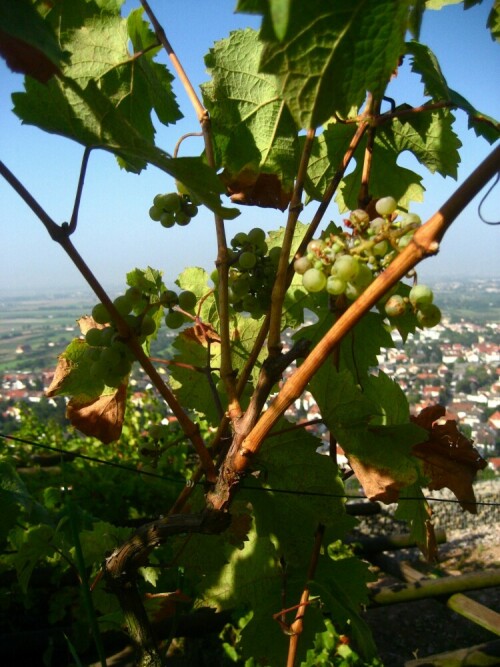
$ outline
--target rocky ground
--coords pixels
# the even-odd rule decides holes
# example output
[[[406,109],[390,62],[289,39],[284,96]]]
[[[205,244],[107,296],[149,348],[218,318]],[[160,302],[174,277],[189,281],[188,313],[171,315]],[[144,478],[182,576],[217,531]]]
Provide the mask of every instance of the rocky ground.
[[[372,629],[375,640],[385,667],[403,667],[407,661],[495,640],[498,636],[466,619],[446,606],[446,600],[426,599],[407,603],[370,608],[366,613],[366,619]],[[500,523],[499,508],[489,506],[482,508],[476,516],[465,516],[460,512],[456,512],[456,521],[451,520],[451,527],[446,527],[444,519],[440,523],[446,531],[446,542],[439,545],[439,559],[438,568],[442,573],[458,575],[474,571],[500,568]],[[500,614],[500,585],[475,591],[465,591],[466,595]],[[391,553],[391,558],[405,561],[414,567],[432,575],[432,569],[428,567],[417,549],[413,548]],[[497,482],[492,486],[486,488],[488,499],[500,500],[500,487]],[[378,568],[378,573],[384,583],[394,581]],[[389,517],[382,516],[381,521],[387,531]],[[371,527],[374,532],[379,533],[378,528]],[[364,520],[365,530],[368,524]]]

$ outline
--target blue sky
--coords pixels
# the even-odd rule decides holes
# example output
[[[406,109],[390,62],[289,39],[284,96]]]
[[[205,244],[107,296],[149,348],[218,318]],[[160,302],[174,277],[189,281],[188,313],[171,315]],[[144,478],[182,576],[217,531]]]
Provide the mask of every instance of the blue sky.
[[[149,168],[139,176],[120,171],[112,155],[95,153],[91,157],[80,214],[79,226],[72,241],[105,286],[116,287],[125,284],[125,274],[135,266],[151,266],[163,270],[167,281],[171,283],[185,266],[202,266],[211,272],[216,252],[212,216],[204,209],[188,227],[166,230],[149,219],[148,211],[155,193],[173,190],[171,179],[157,169]],[[11,93],[22,89],[22,76],[13,75],[0,60],[0,157],[58,223],[67,220],[71,214],[82,152],[80,145],[22,124],[11,112]],[[488,1],[465,12],[460,4],[425,14],[421,37],[436,53],[448,83],[482,111],[500,118],[500,49],[485,30],[486,18],[493,3]],[[85,288],[84,281],[59,246],[51,241],[43,226],[5,181],[0,178],[0,292],[7,293]],[[226,36],[230,31],[244,26],[259,27],[258,18],[233,14],[234,1],[201,2],[197,0],[152,0],[152,5],[195,86],[207,79],[202,58],[216,40]],[[482,224],[476,211],[482,194],[467,207],[445,238],[439,255],[424,262],[418,270],[423,279],[438,279],[445,277],[500,276],[500,229]],[[412,208],[425,220],[454,192],[457,182],[424,172],[410,157],[403,162],[424,176],[425,202]],[[465,115],[457,111],[457,130],[463,144],[458,184],[487,156],[492,148],[468,130]],[[179,135],[199,129],[183,90],[175,83],[175,91],[186,118],[171,128],[158,127],[157,143],[171,153]],[[241,229],[247,230],[257,225],[270,230],[284,224],[283,213],[244,207],[242,215],[228,225],[228,239]],[[425,99],[418,79],[405,64],[389,92],[400,103],[420,104]],[[489,219],[498,219],[500,190],[498,186],[485,203],[484,212]],[[203,149],[198,139],[192,139],[191,154],[198,154]],[[311,204],[300,219],[306,222],[315,212]],[[341,220],[335,206],[328,211],[329,219]],[[140,4],[128,0],[126,9]]]

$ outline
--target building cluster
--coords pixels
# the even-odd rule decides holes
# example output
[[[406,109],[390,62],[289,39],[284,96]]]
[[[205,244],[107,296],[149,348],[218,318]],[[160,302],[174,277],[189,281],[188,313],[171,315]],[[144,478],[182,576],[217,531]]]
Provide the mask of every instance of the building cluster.
[[[403,344],[402,340],[397,341],[396,347],[381,350],[378,360],[380,369],[396,381],[408,397],[412,411],[415,415],[425,407],[438,403],[446,407],[448,418],[457,420],[462,431],[474,441],[475,446],[496,470],[500,467],[500,325],[493,323],[478,325],[463,320],[457,323],[444,320],[442,324],[430,330],[418,331]],[[0,396],[0,420],[20,418],[19,404],[23,402],[34,403],[42,401],[45,390],[52,380],[53,370],[16,371],[4,372],[1,377]],[[311,394],[306,391],[289,410],[294,417],[313,422],[321,430],[317,423],[321,416]],[[135,372],[132,382],[132,400],[139,404],[149,383],[147,377],[142,372]]]

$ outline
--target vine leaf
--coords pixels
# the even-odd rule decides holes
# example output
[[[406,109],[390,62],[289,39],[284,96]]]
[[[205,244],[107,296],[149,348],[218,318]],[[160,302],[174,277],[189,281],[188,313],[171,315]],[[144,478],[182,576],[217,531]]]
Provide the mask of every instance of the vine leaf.
[[[32,4],[26,0],[5,0],[0,5],[0,53],[5,59],[8,65],[13,71],[24,73],[45,84],[53,76],[59,72],[68,55],[60,46],[52,29],[43,19]]]
[[[153,110],[163,123],[172,123],[181,117],[171,87],[171,76],[164,66],[153,62],[153,57],[159,50],[154,48],[138,57],[129,53],[127,46],[129,38],[135,48],[144,49],[156,44],[156,39],[142,19],[140,11],[133,12],[128,20],[122,19],[119,13],[121,2],[107,3],[104,10],[99,3],[89,2],[83,6],[68,0],[63,0],[52,7],[45,20],[52,26],[62,47],[73,55],[62,67],[60,76],[51,78],[45,85],[28,76],[25,80],[25,92],[13,93],[14,111],[23,122],[74,140],[87,147],[104,149],[114,154],[122,167],[137,174],[150,163],[187,185],[199,200],[224,218],[235,218],[240,212],[221,206],[220,194],[225,190],[215,171],[206,165],[201,158],[182,158],[174,159],[154,144],[155,131],[151,118]]]
[[[311,0],[306,3],[290,3],[286,39],[280,42],[276,39],[270,7],[266,5],[260,37],[265,43],[261,61],[261,72],[277,75],[280,94],[286,102],[298,126],[304,129],[317,127],[336,114],[346,117],[352,106],[361,106],[369,89],[376,97],[382,93],[392,73],[396,68],[403,49],[409,3],[384,0],[374,3],[368,0],[344,0],[326,5],[322,0]]]
[[[204,102],[211,116],[217,163],[224,168],[224,180],[231,185],[233,196],[244,199],[244,203],[260,205],[277,205],[282,206],[292,188],[295,174],[297,143],[297,130],[289,111],[278,93],[274,77],[259,72],[258,67],[262,46],[255,31],[249,29],[232,32],[229,38],[217,42],[204,59],[212,79],[202,86]],[[259,180],[260,174],[273,174],[276,180]],[[253,201],[247,192],[248,184],[254,184]],[[271,188],[270,194],[264,191]]]
[[[88,402],[80,401],[77,397],[73,397],[68,404],[66,414],[72,425],[88,436],[95,437],[105,444],[109,444],[120,437],[124,419],[127,389],[127,382],[123,381],[113,394],[104,395]]]
[[[398,202],[400,207],[409,208],[411,201],[419,202],[423,200],[424,189],[421,184],[422,177],[412,170],[402,167],[397,163],[400,152],[391,139],[383,135],[382,131],[376,133],[372,154],[373,163],[377,165],[377,169],[372,170],[370,178],[370,195],[375,199],[386,196],[389,191]],[[335,200],[341,212],[355,209],[358,205],[359,185],[362,173],[363,165],[361,160],[357,160],[355,169],[343,179],[339,186]],[[362,154],[366,146],[366,137],[359,144],[358,154]]]
[[[436,405],[423,410],[411,420],[428,431],[428,439],[424,442],[419,443],[413,447],[413,454],[423,460],[424,473],[430,480],[428,488],[432,490],[437,490],[447,487],[454,493],[464,511],[468,511],[474,514],[478,512],[472,483],[478,471],[486,467],[487,463],[473,446],[472,442],[458,430],[456,421],[445,419],[446,409],[440,405]]]
[[[429,96],[435,101],[444,101],[463,110],[468,116],[468,127],[474,129],[477,136],[481,136],[491,144],[498,139],[500,132],[500,125],[496,120],[480,112],[461,95],[449,87],[440,67],[436,57],[430,48],[413,40],[405,45],[406,52],[411,58],[411,67],[414,72],[420,74],[424,87],[424,93]]]

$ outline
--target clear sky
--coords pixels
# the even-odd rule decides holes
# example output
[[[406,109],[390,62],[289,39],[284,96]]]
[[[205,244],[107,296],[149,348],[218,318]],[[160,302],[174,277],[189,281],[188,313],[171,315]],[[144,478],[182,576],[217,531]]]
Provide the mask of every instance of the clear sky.
[[[149,219],[148,210],[155,194],[172,190],[172,181],[163,173],[151,167],[138,176],[121,171],[112,156],[103,152],[92,154],[83,195],[78,230],[71,239],[104,285],[118,287],[125,284],[125,274],[135,266],[163,269],[167,282],[172,282],[185,266],[200,266],[212,270],[216,252],[211,212],[204,210],[186,227],[166,230]],[[0,59],[0,157],[55,220],[61,222],[70,218],[82,151],[81,145],[30,126],[23,126],[11,110],[11,93],[22,89],[22,77],[11,73]],[[421,37],[436,53],[448,83],[482,111],[496,118],[500,118],[500,48],[491,39],[485,28],[486,20],[493,2],[489,0],[467,11],[458,5],[426,13]],[[51,241],[43,226],[8,184],[0,176],[0,294],[85,288],[85,283],[59,246]],[[197,0],[150,1],[195,86],[207,79],[202,58],[216,40],[228,35],[229,31],[246,26],[259,27],[259,18],[233,14],[235,0],[219,0],[210,3]],[[423,278],[500,276],[500,228],[488,226],[480,221],[477,212],[481,194],[467,208],[444,239],[440,254],[422,264],[419,273]],[[403,162],[424,176],[425,202],[412,208],[425,220],[451,195],[457,184],[453,179],[430,175],[410,157]],[[458,184],[487,156],[492,148],[468,129],[465,115],[457,111],[459,136],[463,144]],[[183,90],[176,83],[175,90],[186,119],[171,128],[158,127],[157,144],[171,153],[179,135],[199,129]],[[240,217],[228,224],[228,239],[240,229],[247,230],[256,225],[272,229],[284,224],[284,215],[275,211],[245,207]],[[404,65],[389,92],[400,103],[420,104],[424,99],[419,79]],[[488,198],[483,211],[488,219],[499,219],[500,190],[498,186]],[[201,140],[192,139],[192,148],[185,146],[194,156],[202,151]],[[314,213],[314,203],[306,208],[300,220],[307,222]],[[332,206],[328,219],[340,220],[336,207]],[[130,0],[126,4],[127,9],[140,4]]]

